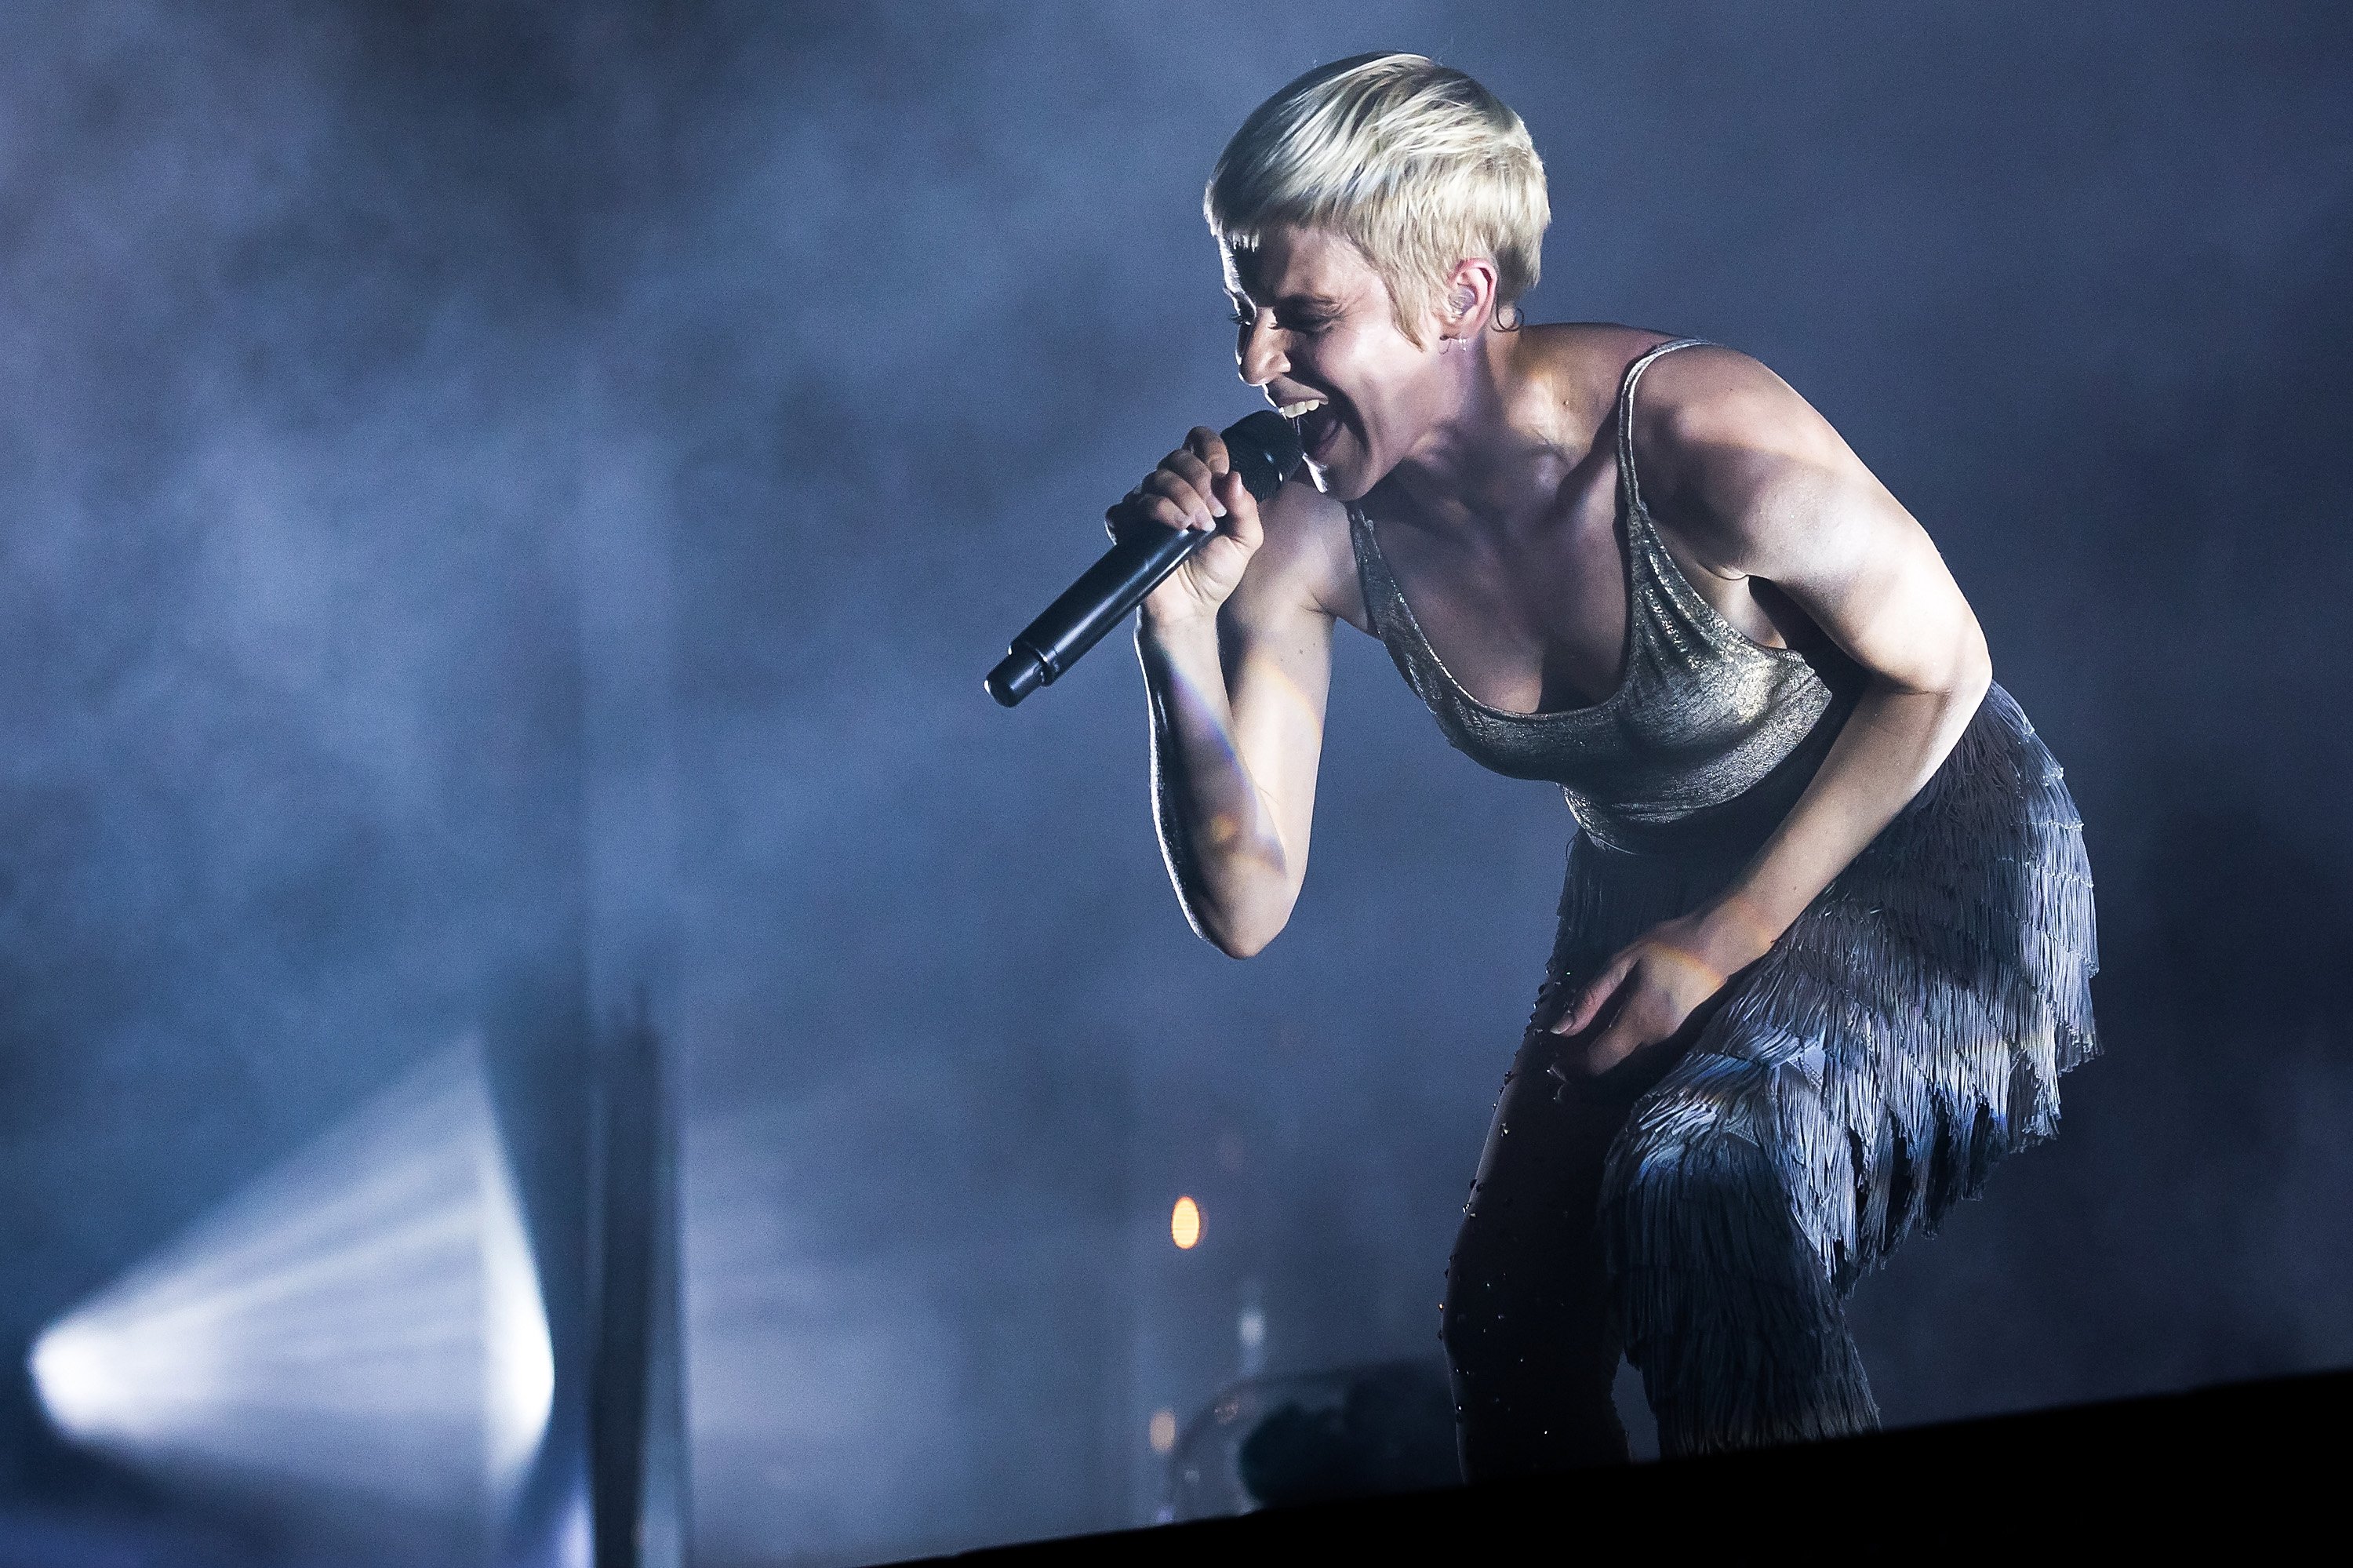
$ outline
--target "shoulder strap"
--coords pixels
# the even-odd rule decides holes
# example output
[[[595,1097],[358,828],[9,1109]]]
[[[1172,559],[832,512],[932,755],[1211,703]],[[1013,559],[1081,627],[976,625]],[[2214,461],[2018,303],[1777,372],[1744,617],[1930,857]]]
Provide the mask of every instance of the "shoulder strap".
[[[1632,432],[1633,401],[1638,382],[1650,366],[1663,355],[1686,347],[1707,344],[1709,341],[1691,336],[1661,343],[1636,358],[1625,370],[1618,402],[1618,454],[1622,490],[1630,522],[1647,517],[1641,500],[1635,462]]]
[[[1392,602],[1400,594],[1374,536],[1372,524],[1357,503],[1345,503],[1359,590],[1372,633],[1385,643],[1390,643],[1398,618]]]

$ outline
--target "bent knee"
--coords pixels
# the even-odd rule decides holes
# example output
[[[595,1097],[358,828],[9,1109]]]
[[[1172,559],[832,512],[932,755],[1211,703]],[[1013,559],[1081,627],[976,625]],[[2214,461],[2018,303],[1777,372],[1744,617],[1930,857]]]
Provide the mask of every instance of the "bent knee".
[[[1789,1185],[1770,1148],[1729,1117],[1682,1116],[1631,1128],[1605,1173],[1600,1215],[1601,1242],[1609,1273],[1616,1278],[1662,1270],[1688,1277],[1726,1270],[1754,1274],[1768,1252],[1775,1261],[1767,1272],[1780,1272],[1782,1257],[1801,1242]]]

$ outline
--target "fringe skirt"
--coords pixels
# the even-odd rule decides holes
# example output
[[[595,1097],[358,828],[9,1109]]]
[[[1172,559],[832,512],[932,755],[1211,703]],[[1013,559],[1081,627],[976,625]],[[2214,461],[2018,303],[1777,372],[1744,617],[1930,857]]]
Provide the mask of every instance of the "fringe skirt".
[[[1838,1308],[1847,1289],[1912,1230],[1931,1231],[1955,1201],[1978,1195],[2001,1156],[2056,1132],[2059,1076],[2095,1053],[2089,981],[2096,969],[2093,891],[2079,816],[2057,766],[2015,703],[1997,685],[1931,782],[1819,897],[1761,961],[1730,983],[1686,1052],[1637,1103],[1606,1155],[1599,1225],[1617,1333],[1644,1378],[1667,1452],[1692,1452],[1853,1430],[1876,1421]],[[1741,871],[1744,853],[1697,857],[1627,853],[1580,835],[1572,844],[1546,990],[1577,985],[1648,927],[1695,906]]]

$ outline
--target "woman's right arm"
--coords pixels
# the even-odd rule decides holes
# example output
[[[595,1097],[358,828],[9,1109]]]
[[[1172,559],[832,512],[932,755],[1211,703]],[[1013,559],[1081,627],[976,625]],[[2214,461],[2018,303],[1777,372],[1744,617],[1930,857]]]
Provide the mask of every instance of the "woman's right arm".
[[[1245,959],[1261,949],[1286,924],[1304,877],[1330,669],[1329,523],[1336,506],[1299,480],[1285,485],[1262,511],[1229,471],[1216,432],[1202,429],[1110,514],[1115,527],[1142,519],[1218,533],[1145,601],[1136,641],[1149,695],[1155,817],[1165,859],[1182,907],[1195,931],[1230,956]]]

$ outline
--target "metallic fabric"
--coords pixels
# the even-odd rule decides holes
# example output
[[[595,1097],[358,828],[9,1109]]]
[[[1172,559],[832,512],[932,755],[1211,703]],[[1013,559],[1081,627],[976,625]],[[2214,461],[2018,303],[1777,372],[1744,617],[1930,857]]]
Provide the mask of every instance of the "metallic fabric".
[[[1629,848],[1689,845],[1770,829],[1797,800],[1861,692],[1861,672],[1835,648],[1815,654],[1759,645],[1731,626],[1686,580],[1660,540],[1640,494],[1630,440],[1632,397],[1643,371],[1662,355],[1700,341],[1664,344],[1634,362],[1625,376],[1619,407],[1620,521],[1629,601],[1622,678],[1614,693],[1590,706],[1526,715],[1491,708],[1467,694],[1434,652],[1380,551],[1374,527],[1359,508],[1350,507],[1351,532],[1369,618],[1409,684],[1430,708],[1449,741],[1480,764],[1504,776],[1557,782],[1584,832],[1600,842]]]
[[[2094,1054],[2094,914],[2081,821],[2056,764],[2012,699],[1995,686],[1935,777],[1756,964],[1731,980],[1681,1049],[1613,1124],[1588,1212],[1504,1219],[1509,1183],[1474,1187],[1446,1307],[1468,1457],[1481,1421],[1501,1433],[1556,1431],[1574,1413],[1520,1408],[1551,1397],[1543,1380],[1509,1375],[1533,1357],[1559,1359],[1562,1327],[1517,1298],[1538,1256],[1591,1256],[1606,1343],[1578,1353],[1613,1364],[1619,1346],[1642,1372],[1665,1454],[1683,1454],[1833,1435],[1875,1425],[1876,1409],[1841,1317],[1845,1292],[1913,1229],[1931,1230],[1956,1200],[1978,1195],[2000,1156],[2056,1132],[2059,1075]],[[1810,779],[1862,686],[1852,662],[1761,648],[1730,627],[1683,579],[1642,508],[1627,432],[1641,372],[1689,340],[1663,344],[1630,366],[1619,406],[1620,522],[1629,584],[1628,660],[1620,689],[1596,707],[1524,716],[1485,707],[1465,694],[1429,648],[1360,514],[1351,513],[1359,570],[1373,626],[1452,743],[1494,771],[1559,783],[1576,817],[1555,945],[1534,1020],[1490,1133],[1488,1170],[1518,1106],[1524,1139],[1546,1124],[1529,1111],[1530,1077],[1556,1097],[1588,1093],[1539,1029],[1555,994],[1579,985],[1648,927],[1695,907],[1731,883]],[[1572,1281],[1545,1287],[1561,1300],[1583,1289]]]

